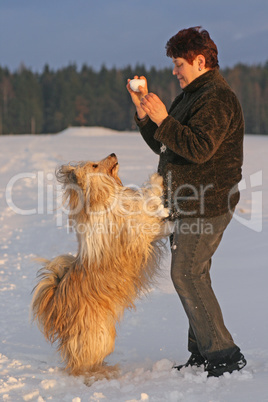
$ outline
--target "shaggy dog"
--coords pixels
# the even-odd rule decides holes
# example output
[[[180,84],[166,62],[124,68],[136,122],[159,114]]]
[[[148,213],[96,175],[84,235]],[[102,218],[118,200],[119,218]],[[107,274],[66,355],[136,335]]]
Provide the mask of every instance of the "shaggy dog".
[[[168,235],[167,222],[168,211],[162,206],[162,178],[156,173],[151,176],[150,180],[143,188],[135,189],[123,186],[118,176],[118,162],[115,153],[98,162],[82,162],[75,165],[70,164],[61,166],[56,173],[57,180],[62,183],[65,190],[65,198],[68,202],[69,210],[69,222],[76,232],[78,243],[78,251],[76,256],[62,254],[51,261],[43,260],[44,266],[39,272],[39,281],[34,290],[32,305],[33,318],[37,320],[47,340],[52,343],[57,341],[58,348],[67,370],[72,375],[88,374],[98,377],[98,373],[109,378],[109,369],[103,362],[105,357],[113,351],[116,334],[116,324],[122,316],[124,309],[134,307],[134,300],[148,288],[158,267],[163,245],[161,239],[164,235]]]

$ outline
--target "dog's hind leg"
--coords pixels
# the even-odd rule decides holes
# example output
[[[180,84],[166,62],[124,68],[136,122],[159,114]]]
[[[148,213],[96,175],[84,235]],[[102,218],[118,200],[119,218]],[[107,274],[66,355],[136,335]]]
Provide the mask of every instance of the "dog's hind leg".
[[[104,363],[103,364],[92,368],[90,372],[86,374],[84,380],[84,384],[89,387],[90,386],[95,382],[98,381],[105,379],[109,380],[118,378],[120,376],[121,372],[119,365],[109,366]]]
[[[73,336],[68,338],[59,348],[63,359],[66,363],[66,368],[71,375],[79,375],[84,373],[88,373],[94,375],[97,373],[101,373],[102,377],[107,371],[107,376],[111,369],[107,366],[103,366],[103,362],[106,357],[113,352],[114,348],[116,333],[114,319],[107,317],[107,314],[101,318],[101,313],[96,314],[92,311],[88,311],[84,316],[82,321],[86,324],[81,331],[81,321],[75,332],[74,330]]]

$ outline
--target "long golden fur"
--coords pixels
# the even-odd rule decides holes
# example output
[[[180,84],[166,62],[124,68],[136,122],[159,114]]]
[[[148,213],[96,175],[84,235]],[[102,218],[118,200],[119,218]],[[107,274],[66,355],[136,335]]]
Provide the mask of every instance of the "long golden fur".
[[[108,371],[103,362],[105,357],[113,351],[116,334],[116,324],[122,316],[124,309],[134,307],[134,300],[148,288],[157,269],[161,252],[161,238],[167,234],[165,219],[169,214],[162,204],[162,178],[157,174],[152,175],[149,182],[142,188],[134,189],[123,186],[118,176],[118,164],[116,155],[112,154],[99,162],[84,162],[74,165],[69,164],[61,166],[56,173],[57,178],[64,186],[66,199],[69,205],[69,223],[76,232],[78,243],[77,256],[61,255],[51,261],[43,260],[44,266],[39,272],[39,281],[35,288],[32,303],[33,318],[37,320],[46,338],[52,343],[56,341],[67,371],[73,375]]]

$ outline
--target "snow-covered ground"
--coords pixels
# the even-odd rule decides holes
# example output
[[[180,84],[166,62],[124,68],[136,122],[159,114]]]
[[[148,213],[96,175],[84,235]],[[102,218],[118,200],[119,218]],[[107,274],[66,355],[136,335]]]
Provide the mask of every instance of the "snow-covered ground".
[[[267,258],[268,236],[268,136],[245,136],[245,151],[244,180],[241,184],[241,199],[236,213],[214,258],[212,273],[213,284],[224,314],[226,324],[248,361],[246,368],[241,371],[218,378],[207,378],[202,369],[186,369],[178,373],[170,368],[175,363],[184,363],[188,357],[187,346],[187,320],[169,276],[169,254],[163,263],[163,276],[149,295],[138,302],[136,311],[127,311],[118,329],[115,351],[107,360],[110,364],[120,363],[121,373],[118,379],[98,381],[90,387],[84,386],[83,377],[70,377],[61,370],[60,360],[55,348],[47,343],[37,328],[29,319],[29,307],[38,264],[32,258],[39,256],[50,258],[63,253],[76,253],[76,242],[74,234],[67,233],[66,218],[58,207],[61,193],[54,179],[54,169],[61,163],[82,160],[98,160],[113,152],[117,154],[120,164],[120,176],[124,184],[142,184],[157,167],[157,156],[152,153],[137,133],[120,132],[99,128],[71,128],[57,135],[31,136],[0,136],[1,163],[0,168],[0,250],[0,397],[5,401],[142,401],[225,402],[268,401],[268,347],[267,343],[268,323],[268,284]]]

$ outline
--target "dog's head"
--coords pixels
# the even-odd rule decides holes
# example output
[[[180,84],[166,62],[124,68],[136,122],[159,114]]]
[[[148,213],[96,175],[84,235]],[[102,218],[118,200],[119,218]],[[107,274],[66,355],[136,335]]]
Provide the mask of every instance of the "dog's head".
[[[85,161],[74,164],[62,165],[56,172],[57,179],[64,185],[66,198],[69,198],[69,204],[72,215],[76,215],[81,212],[85,212],[88,214],[90,210],[104,209],[107,208],[111,199],[117,191],[118,186],[123,186],[118,175],[119,166],[117,156],[113,153],[107,157],[98,162]]]

